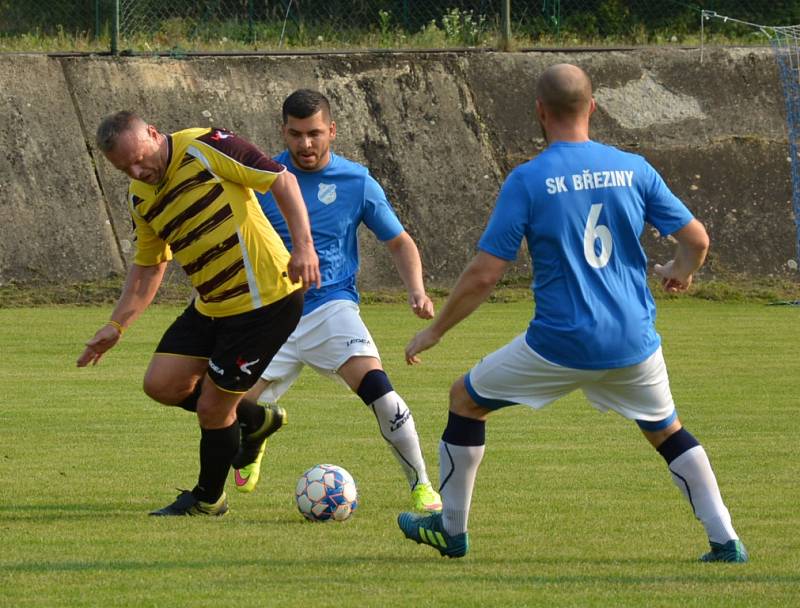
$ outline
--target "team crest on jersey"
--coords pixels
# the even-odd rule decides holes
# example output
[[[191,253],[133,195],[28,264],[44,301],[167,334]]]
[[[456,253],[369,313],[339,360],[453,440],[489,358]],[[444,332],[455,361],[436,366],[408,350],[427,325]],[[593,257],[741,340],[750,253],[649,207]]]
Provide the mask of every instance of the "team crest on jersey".
[[[330,184],[320,183],[318,189],[318,200],[324,204],[328,205],[335,202],[337,196],[336,193],[336,184]]]

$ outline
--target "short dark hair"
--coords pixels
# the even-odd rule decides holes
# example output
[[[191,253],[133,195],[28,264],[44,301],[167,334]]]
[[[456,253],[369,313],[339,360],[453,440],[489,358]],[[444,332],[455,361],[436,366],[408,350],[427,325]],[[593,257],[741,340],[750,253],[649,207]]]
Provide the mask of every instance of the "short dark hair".
[[[287,97],[283,103],[282,112],[283,125],[286,124],[289,116],[302,119],[312,116],[321,110],[325,118],[330,119],[331,115],[330,103],[326,97],[321,92],[309,89],[300,89],[295,91]]]
[[[102,120],[96,131],[96,144],[99,150],[104,153],[110,152],[115,147],[117,140],[121,134],[130,130],[137,124],[145,122],[135,113],[125,110],[108,116]]]
[[[592,98],[592,81],[586,72],[577,66],[563,63],[553,65],[547,68],[539,78],[536,84],[536,98],[559,118],[567,118],[579,115],[588,108]]]

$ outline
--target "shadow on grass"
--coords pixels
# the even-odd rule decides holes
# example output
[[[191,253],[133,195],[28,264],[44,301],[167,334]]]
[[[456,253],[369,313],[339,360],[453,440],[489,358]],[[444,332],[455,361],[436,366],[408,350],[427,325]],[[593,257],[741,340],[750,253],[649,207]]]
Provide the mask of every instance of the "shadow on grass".
[[[255,559],[225,559],[215,556],[213,558],[193,560],[189,559],[180,560],[172,559],[162,561],[108,560],[39,560],[31,562],[2,565],[5,573],[15,572],[33,574],[60,572],[104,571],[109,572],[153,571],[226,569],[239,570],[252,567],[262,571],[266,568],[291,568],[298,572],[311,567],[327,568],[332,566],[330,558],[310,559],[306,558],[288,559],[271,559],[262,555]],[[364,555],[363,556],[337,557],[336,567],[367,565],[377,562],[396,563],[396,557],[389,555],[384,556]]]
[[[132,505],[128,503],[89,504],[75,503],[37,504],[0,504],[0,522],[35,522],[48,523],[57,521],[90,519],[95,520],[100,518],[137,520],[144,519],[153,523],[175,521],[172,517],[150,517],[149,512],[164,505],[155,499],[152,505]],[[258,517],[251,514],[241,516],[233,506],[228,515],[222,518],[210,517],[189,517],[179,518],[183,521],[230,521],[240,525],[244,524],[271,525],[323,526],[326,522],[311,522],[304,519],[293,509],[287,507],[285,516],[277,517],[273,514],[268,517]]]
[[[662,557],[637,557],[624,559],[595,557],[520,557],[454,560],[445,560],[435,555],[428,559],[403,560],[403,567],[416,571],[425,561],[435,568],[438,563],[447,569],[460,567],[469,578],[471,584],[477,588],[499,585],[514,588],[531,585],[537,587],[572,585],[577,587],[598,584],[604,585],[609,583],[626,586],[653,586],[670,585],[683,586],[695,584],[782,585],[793,587],[800,584],[800,573],[774,570],[767,572],[757,564],[704,563],[695,558],[677,559],[666,559]]]
[[[705,583],[765,584],[794,585],[800,584],[800,574],[766,573],[748,572],[748,566],[725,564],[709,564],[693,563],[697,567],[691,571],[683,569],[673,574],[641,574],[574,572],[595,568],[599,565],[618,565],[626,567],[641,567],[651,571],[663,567],[666,562],[662,559],[633,559],[621,560],[574,558],[551,559],[532,558],[524,559],[481,561],[481,569],[488,565],[501,566],[500,570],[482,574],[474,569],[475,564],[468,561],[434,560],[445,567],[457,567],[470,566],[468,575],[472,584],[505,585],[577,585],[606,584],[610,581],[624,585],[651,585]],[[130,560],[38,560],[31,562],[3,564],[3,572],[38,574],[44,573],[97,571],[112,572],[132,572],[228,569],[239,571],[246,568],[302,572],[307,572],[309,568],[320,572],[332,568],[357,568],[383,562],[389,567],[396,567],[398,563],[396,554],[381,555],[369,554],[351,556],[339,555],[333,565],[327,556],[316,559],[306,556],[295,558],[271,558],[263,554],[254,559],[226,559],[218,555],[208,559]],[[530,568],[533,573],[537,568],[557,566],[574,571],[560,574],[521,574],[517,571],[502,573],[511,566]],[[415,561],[406,561],[403,566],[415,569],[420,565]],[[401,580],[404,575],[398,571],[397,575]]]
[[[0,505],[0,518],[4,521],[42,521],[72,519],[80,519],[104,517],[117,517],[122,514],[126,515],[140,513],[128,504],[90,504],[68,503],[59,503],[55,504],[26,504]]]
[[[739,585],[752,584],[780,584],[795,585],[800,583],[800,575],[790,574],[744,573],[742,569],[747,567],[740,564],[712,564],[696,563],[697,569],[691,573],[684,569],[673,575],[629,575],[616,573],[543,575],[532,574],[528,575],[514,574],[494,577],[471,574],[470,579],[475,582],[493,583],[499,580],[508,585],[533,584],[537,585],[592,584],[596,583],[622,585],[656,585],[673,584],[681,586],[700,583],[707,584],[725,582]],[[560,560],[558,564],[569,567],[579,567],[592,568],[600,564],[620,564],[619,560],[588,560],[575,558]],[[643,566],[650,568],[662,567],[667,563],[664,559],[654,560],[629,560],[626,565]],[[540,560],[533,559],[531,565],[541,564]]]

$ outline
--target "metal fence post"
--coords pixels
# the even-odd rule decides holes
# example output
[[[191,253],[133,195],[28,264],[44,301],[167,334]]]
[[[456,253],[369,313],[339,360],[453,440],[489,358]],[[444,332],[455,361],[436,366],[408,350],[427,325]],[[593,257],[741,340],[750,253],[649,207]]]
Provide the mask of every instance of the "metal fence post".
[[[502,50],[507,52],[511,50],[511,0],[503,0],[501,10],[501,42]]]
[[[111,46],[111,54],[115,56],[119,54],[119,41],[120,19],[120,0],[113,0],[112,19]]]
[[[255,29],[254,25],[255,19],[255,13],[254,0],[248,0],[248,31],[250,42],[251,44],[255,45]]]

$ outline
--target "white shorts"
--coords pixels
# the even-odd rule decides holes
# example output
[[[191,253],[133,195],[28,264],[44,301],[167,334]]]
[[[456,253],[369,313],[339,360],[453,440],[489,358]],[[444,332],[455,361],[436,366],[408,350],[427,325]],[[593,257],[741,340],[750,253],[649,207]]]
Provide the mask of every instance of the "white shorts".
[[[286,392],[302,371],[303,366],[307,365],[322,375],[344,382],[337,373],[340,367],[352,357],[365,356],[380,359],[379,353],[367,328],[360,317],[358,304],[348,300],[334,300],[323,305],[303,317],[294,331],[272,360],[261,377],[271,383],[259,398],[273,403]]]
[[[478,405],[492,409],[519,403],[538,409],[580,388],[592,405],[600,411],[614,410],[629,420],[662,421],[673,415],[675,408],[670,389],[668,376],[661,348],[641,363],[623,368],[599,370],[581,370],[557,365],[545,359],[529,347],[523,333],[505,346],[487,356],[471,369],[465,379],[468,392]]]

